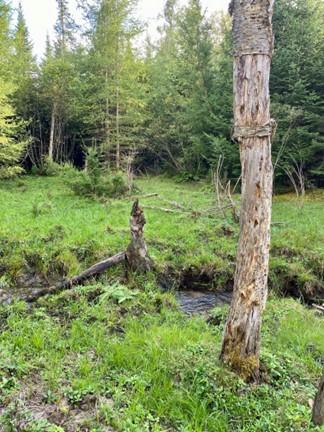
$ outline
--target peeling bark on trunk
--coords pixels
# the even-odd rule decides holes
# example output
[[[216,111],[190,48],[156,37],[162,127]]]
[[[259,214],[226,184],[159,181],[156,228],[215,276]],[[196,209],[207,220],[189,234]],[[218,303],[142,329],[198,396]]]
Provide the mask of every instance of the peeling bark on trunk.
[[[234,58],[234,137],[239,142],[242,170],[242,202],[240,220],[240,235],[238,247],[233,297],[225,329],[221,353],[221,359],[235,369],[246,379],[257,380],[259,375],[259,364],[261,317],[267,298],[267,286],[270,238],[273,171],[271,157],[271,140],[274,124],[270,117],[269,78],[273,44],[271,20],[274,0],[233,0],[231,6],[233,13]]]
[[[131,269],[137,271],[142,271],[146,272],[151,270],[152,262],[148,255],[146,244],[144,238],[144,227],[146,223],[145,217],[142,209],[139,205],[138,199],[136,200],[133,205],[130,222],[131,235],[132,239],[127,249],[126,254],[128,264]]]
[[[315,425],[319,425],[320,426],[324,425],[324,373],[320,383],[318,392],[314,402],[313,413],[313,415],[312,420]]]

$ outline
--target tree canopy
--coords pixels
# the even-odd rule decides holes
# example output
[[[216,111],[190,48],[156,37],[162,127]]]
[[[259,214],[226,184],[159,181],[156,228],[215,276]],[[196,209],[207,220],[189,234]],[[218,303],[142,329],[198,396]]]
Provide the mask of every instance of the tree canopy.
[[[57,0],[57,18],[54,41],[47,40],[45,53],[38,65],[33,55],[32,46],[22,8],[15,14],[8,1],[0,0],[1,98],[7,100],[14,111],[16,121],[24,121],[24,130],[31,139],[23,159],[23,166],[28,169],[34,165],[41,165],[47,156],[57,162],[70,161],[82,168],[87,147],[96,147],[107,166],[119,168],[129,153],[136,155],[135,164],[138,169],[175,174],[187,179],[199,178],[208,174],[222,157],[225,177],[238,179],[240,172],[238,144],[231,139],[232,123],[232,45],[229,18],[221,13],[207,16],[199,0],[191,0],[183,7],[175,0],[165,2],[163,21],[159,28],[159,37],[153,41],[144,37],[145,23],[139,22],[135,15],[137,0],[102,0],[79,2],[83,15],[82,26],[74,22],[66,0]],[[271,75],[272,115],[279,122],[273,146],[276,184],[289,184],[287,170],[301,169],[308,185],[321,186],[323,181],[324,82],[323,3],[319,0],[277,0],[273,22],[276,41]]]

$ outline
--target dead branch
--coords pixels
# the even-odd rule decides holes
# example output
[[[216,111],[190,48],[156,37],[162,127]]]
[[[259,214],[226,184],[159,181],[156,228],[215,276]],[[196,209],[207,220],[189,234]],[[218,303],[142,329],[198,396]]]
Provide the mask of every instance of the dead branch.
[[[162,211],[168,213],[174,213],[181,214],[180,209],[174,209],[166,208],[155,206],[146,205],[142,207],[146,209]]]
[[[316,304],[312,304],[312,307],[323,313],[324,313],[324,304],[321,306]]]
[[[191,208],[187,208],[185,207],[181,204],[175,201],[171,201],[163,198],[161,200],[178,209],[185,211],[192,211],[192,209]]]
[[[148,193],[150,194],[138,195],[132,195],[128,197],[125,198],[127,199],[129,198],[134,199],[144,199],[153,197],[157,197],[160,195],[157,193]]]
[[[303,161],[298,162],[294,157],[291,157],[292,162],[292,166],[283,166],[283,170],[287,175],[294,188],[297,197],[300,201],[300,208],[302,208],[304,204],[304,200],[306,192],[305,183],[305,178],[303,170]]]
[[[227,185],[226,190],[227,197],[230,203],[232,209],[232,213],[233,219],[235,223],[239,223],[240,217],[239,212],[235,203],[232,197],[231,190],[231,182],[229,181]]]
[[[239,211],[235,202],[232,196],[231,183],[229,180],[226,185],[225,185],[221,178],[221,174],[223,166],[224,161],[224,157],[221,155],[218,160],[216,168],[212,173],[213,183],[215,194],[216,202],[218,210],[223,213],[224,217],[226,217],[226,212],[224,211],[228,208],[232,209],[232,214],[234,222],[239,223]],[[234,193],[240,181],[241,176],[236,183],[234,187],[233,191]],[[228,203],[229,205],[225,204]]]

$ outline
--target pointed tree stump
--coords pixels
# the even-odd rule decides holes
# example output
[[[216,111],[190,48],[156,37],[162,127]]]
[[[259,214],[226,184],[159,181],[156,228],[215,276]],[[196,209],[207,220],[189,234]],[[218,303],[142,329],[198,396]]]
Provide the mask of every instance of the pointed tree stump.
[[[131,214],[130,223],[131,237],[131,241],[127,249],[126,253],[126,257],[129,268],[135,271],[144,272],[150,271],[152,267],[152,262],[148,255],[147,248],[144,238],[144,228],[146,221],[143,210],[139,205],[138,199],[134,202]]]
[[[319,389],[314,402],[313,411],[313,415],[312,419],[314,424],[320,426],[324,425],[324,373],[320,382]]]

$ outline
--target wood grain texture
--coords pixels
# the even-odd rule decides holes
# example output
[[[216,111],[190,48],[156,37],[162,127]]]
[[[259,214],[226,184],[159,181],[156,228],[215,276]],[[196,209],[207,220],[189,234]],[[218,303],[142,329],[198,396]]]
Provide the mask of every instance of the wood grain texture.
[[[312,419],[314,424],[320,426],[324,425],[324,372],[319,386],[318,392],[315,399],[313,409],[313,414]]]
[[[238,247],[233,297],[225,329],[221,353],[221,358],[241,373],[247,379],[258,380],[259,370],[260,338],[262,312],[266,303],[269,260],[273,174],[271,155],[271,128],[269,82],[272,48],[272,32],[271,25],[273,1],[234,0],[233,7],[234,63],[234,122],[237,140],[239,144],[242,170],[242,202],[240,220],[240,235]],[[257,54],[256,47],[264,47]],[[263,133],[257,132],[263,129]]]

